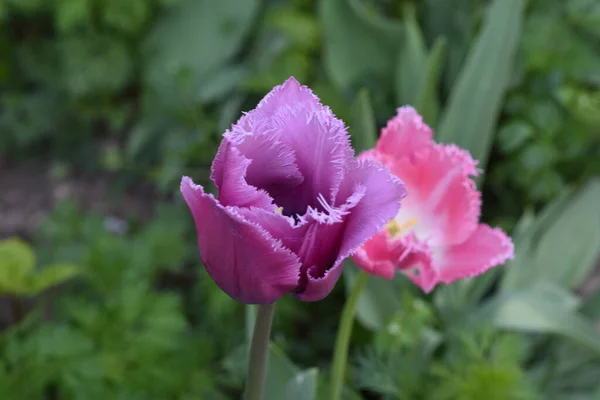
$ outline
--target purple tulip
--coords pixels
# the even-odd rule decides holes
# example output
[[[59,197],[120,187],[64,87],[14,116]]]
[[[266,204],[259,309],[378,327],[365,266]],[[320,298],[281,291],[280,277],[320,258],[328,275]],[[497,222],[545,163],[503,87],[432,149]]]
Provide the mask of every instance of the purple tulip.
[[[398,213],[401,199],[406,195],[404,185],[386,169],[373,161],[356,161],[344,124],[308,89],[291,77],[283,85],[275,87],[253,110],[245,114],[225,134],[212,165],[211,178],[218,189],[217,199],[187,177],[182,178],[181,191],[194,217],[201,257],[210,276],[232,298],[247,304],[270,304],[288,292],[304,301],[322,300],[332,290],[342,271],[343,261]]]

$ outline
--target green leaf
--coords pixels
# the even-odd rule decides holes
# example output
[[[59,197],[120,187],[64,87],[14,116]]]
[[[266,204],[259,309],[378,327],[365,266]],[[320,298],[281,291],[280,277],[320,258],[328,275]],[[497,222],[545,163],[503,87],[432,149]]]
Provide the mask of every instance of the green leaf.
[[[146,63],[145,78],[149,85],[154,88],[161,97],[166,96],[165,103],[172,99],[184,99],[194,98],[201,86],[207,82],[210,77],[219,73],[221,69],[240,49],[256,17],[260,4],[260,0],[225,0],[217,2],[209,0],[187,0],[170,8],[157,22],[149,35],[145,45]]]
[[[404,105],[408,104],[415,105],[417,100],[427,63],[427,50],[424,39],[416,18],[416,13],[414,5],[410,4],[405,6],[404,15],[404,27],[405,29],[404,42],[400,52],[397,70],[396,81],[396,101],[398,105]]]
[[[449,101],[438,130],[438,140],[447,143],[454,143],[470,151],[473,157],[479,160],[479,165],[485,167],[492,142],[496,121],[500,112],[504,95],[508,87],[513,69],[513,59],[517,50],[524,11],[525,0],[494,0],[487,11],[487,17],[480,36],[470,51],[464,66],[452,91]]]
[[[596,291],[586,300],[582,308],[582,313],[595,320],[600,320],[600,291],[598,287],[596,287]]]
[[[309,51],[316,49],[320,44],[320,28],[315,15],[311,13],[305,13],[291,7],[282,9],[276,8],[267,11],[266,20],[266,25],[274,27],[295,45],[302,49]]]
[[[515,259],[508,266],[502,284],[502,291],[511,291],[526,287],[541,281],[551,282],[568,289],[578,286],[594,266],[600,247],[600,210],[597,203],[600,198],[600,179],[591,179],[587,185],[577,192],[562,196],[549,205],[521,236],[516,244]]]
[[[28,244],[17,238],[10,238],[5,240],[0,241],[0,293],[16,295],[22,294],[26,290],[29,277],[34,269],[36,261],[34,250]]]
[[[125,42],[114,38],[106,34],[101,35],[91,33],[86,35],[72,35],[59,42],[59,50],[63,68],[63,84],[72,96],[81,97],[107,93],[111,94],[122,90],[129,82],[134,70],[133,61],[131,51]]]
[[[571,0],[565,3],[569,22],[587,30],[598,38],[600,38],[600,3],[596,0]]]
[[[563,336],[591,349],[600,354],[600,336],[591,322],[582,315],[574,311],[575,302],[572,295],[556,286],[547,285],[543,286],[538,285],[527,290],[507,294],[494,299],[487,303],[475,314],[474,318],[479,321],[490,321],[501,328],[525,332],[555,334]]]
[[[514,120],[503,126],[498,133],[497,141],[500,151],[508,154],[516,150],[525,144],[526,141],[534,135],[534,128],[528,123],[524,121]]]
[[[46,267],[32,277],[29,290],[30,294],[37,294],[53,286],[69,280],[78,274],[79,270],[75,265],[67,264],[54,264]]]
[[[447,42],[445,38],[439,37],[435,42],[428,57],[424,72],[422,75],[415,104],[416,108],[423,117],[426,123],[432,126],[436,123],[439,112],[438,86],[440,82],[443,64]]]
[[[201,86],[198,91],[197,98],[201,103],[205,103],[222,98],[239,86],[246,75],[246,70],[241,66],[233,65],[224,67],[214,75],[211,75],[210,79]]]
[[[385,82],[391,82],[393,78],[395,59],[402,32],[400,26],[378,15],[370,15],[358,0],[324,0],[319,3],[319,15],[323,33],[323,59],[326,71],[331,81],[341,89],[345,89],[357,84],[366,79],[379,79]]]
[[[317,382],[318,371],[316,368],[312,368],[299,373],[294,377],[289,380],[286,386],[286,394],[283,398],[291,400],[314,400],[316,396]]]
[[[436,290],[434,294],[434,303],[440,312],[444,320],[448,322],[453,322],[460,318],[465,317],[478,302],[483,295],[487,292],[494,283],[504,267],[499,266],[473,278],[468,278],[457,281],[449,285],[445,285]]]
[[[77,27],[84,25],[89,22],[92,13],[93,7],[90,0],[57,0],[55,4],[54,16],[56,28],[61,32],[67,32],[72,30]]]
[[[368,90],[364,88],[358,92],[351,108],[351,117],[349,129],[350,131],[353,146],[357,152],[369,149],[375,146],[377,139],[377,134],[375,118]]]
[[[373,330],[382,330],[402,306],[399,294],[407,282],[403,278],[399,277],[393,280],[389,280],[376,276],[369,278],[359,297],[356,313],[356,319],[367,328]],[[354,284],[358,270],[351,260],[346,260],[346,266],[343,271],[347,294],[350,292]]]
[[[278,400],[282,399],[305,400],[312,400],[315,398],[317,374],[317,370],[313,368],[306,371],[302,371],[290,361],[279,347],[272,343],[269,346],[269,354],[264,394],[264,400]]]
[[[424,31],[428,42],[433,42],[436,38],[443,37],[447,38],[448,42],[448,48],[443,72],[444,80],[444,89],[447,93],[455,83],[473,39],[474,29],[478,19],[473,17],[478,14],[475,7],[481,7],[481,2],[474,2],[470,0],[425,0],[426,8],[426,12],[424,12]]]
[[[145,0],[129,0],[125,1],[119,0],[104,0],[103,17],[106,24],[110,27],[122,32],[122,33],[135,35],[141,32],[144,25],[147,21],[150,14],[150,4]]]

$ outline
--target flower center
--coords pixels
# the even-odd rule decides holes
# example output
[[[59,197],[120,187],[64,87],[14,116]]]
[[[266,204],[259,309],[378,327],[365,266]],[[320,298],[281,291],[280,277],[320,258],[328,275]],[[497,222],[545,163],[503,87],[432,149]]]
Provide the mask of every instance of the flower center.
[[[386,226],[389,232],[392,237],[396,237],[416,224],[420,220],[416,217],[414,217],[409,220],[401,224],[400,225],[396,219],[391,220]]]

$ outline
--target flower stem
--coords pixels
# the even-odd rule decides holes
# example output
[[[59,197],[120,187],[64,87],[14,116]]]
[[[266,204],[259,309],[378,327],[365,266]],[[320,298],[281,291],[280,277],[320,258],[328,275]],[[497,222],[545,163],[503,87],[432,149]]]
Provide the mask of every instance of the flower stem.
[[[343,309],[337,335],[334,351],[331,378],[331,385],[330,400],[339,400],[341,397],[346,369],[347,364],[348,350],[353,326],[354,318],[359,296],[369,276],[368,274],[360,270],[356,279],[353,287]]]
[[[254,327],[251,345],[245,392],[245,400],[262,400],[263,396],[263,388],[265,379],[266,365],[268,355],[269,339],[274,312],[275,304],[264,304],[259,306]]]

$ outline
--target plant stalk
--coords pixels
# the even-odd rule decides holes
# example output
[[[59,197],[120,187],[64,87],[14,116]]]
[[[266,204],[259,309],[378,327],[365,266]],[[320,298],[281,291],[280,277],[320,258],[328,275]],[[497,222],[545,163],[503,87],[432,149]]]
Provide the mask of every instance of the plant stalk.
[[[275,308],[275,303],[270,304],[259,305],[254,328],[250,350],[250,352],[244,400],[262,400],[266,370],[266,366],[268,354],[270,332]]]
[[[359,296],[369,276],[368,274],[360,270],[357,276],[353,287],[343,309],[338,330],[334,351],[331,378],[331,388],[329,400],[338,400],[341,398],[346,370],[349,346],[354,320],[355,313],[358,302]]]

